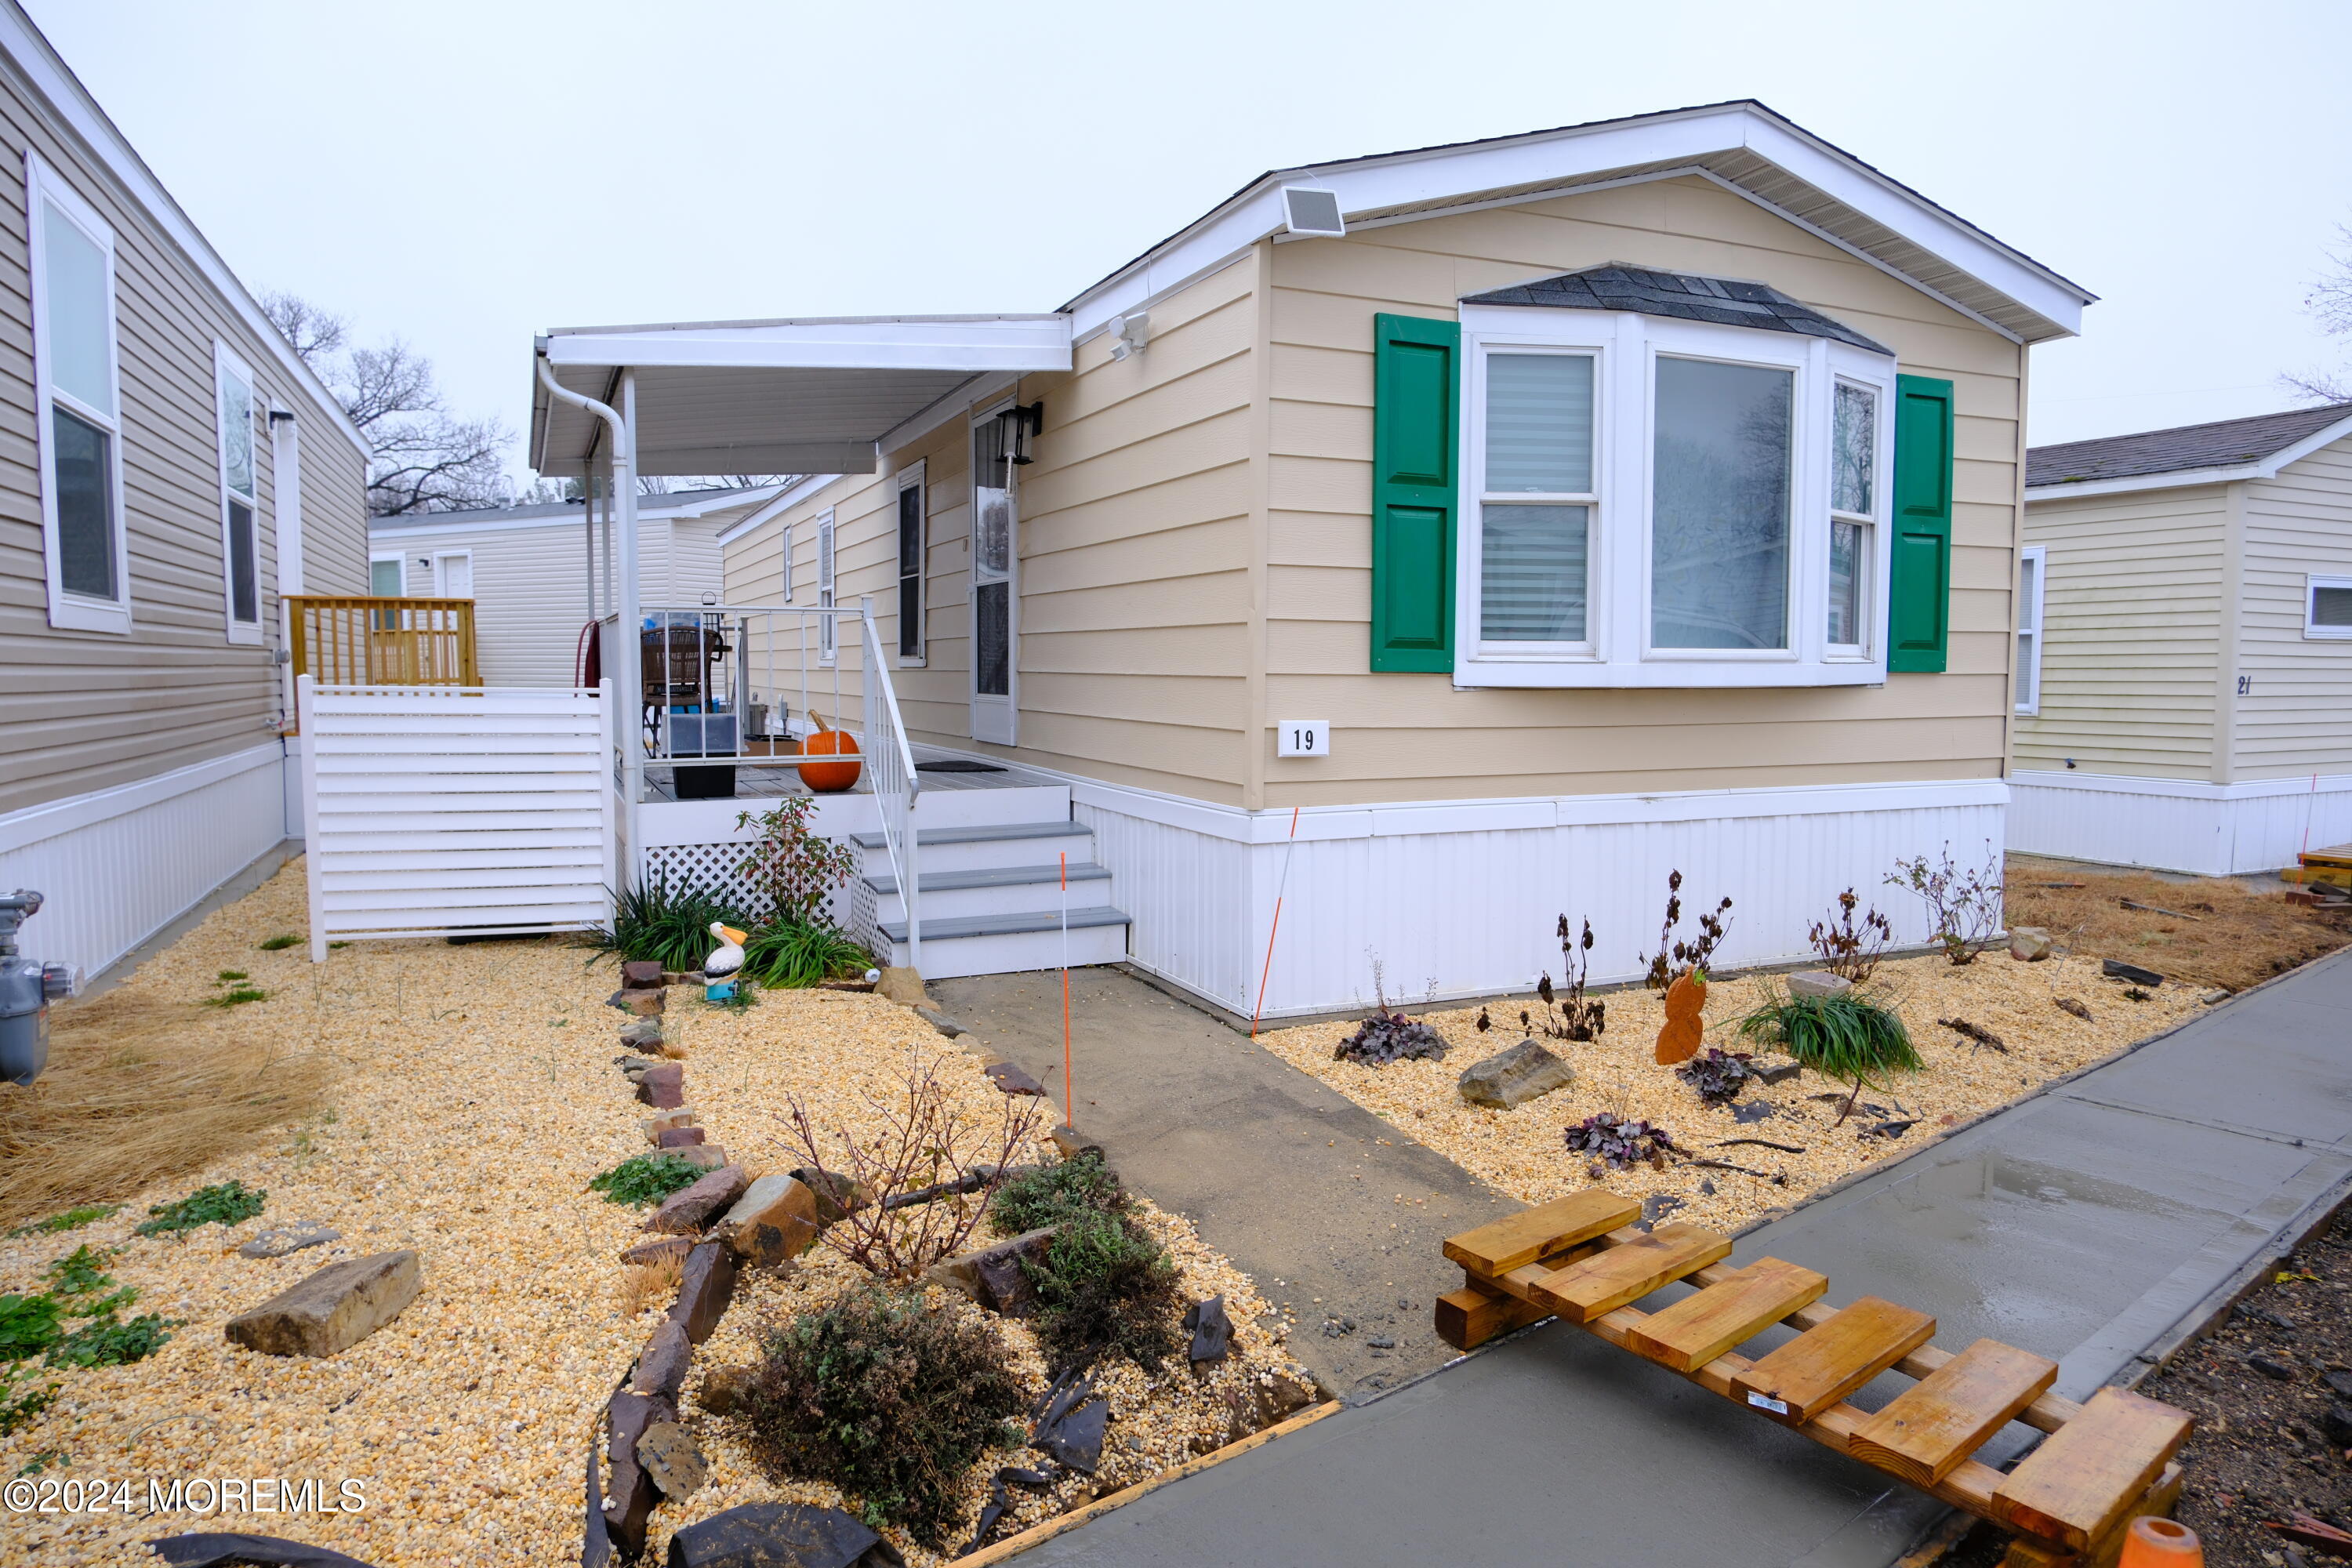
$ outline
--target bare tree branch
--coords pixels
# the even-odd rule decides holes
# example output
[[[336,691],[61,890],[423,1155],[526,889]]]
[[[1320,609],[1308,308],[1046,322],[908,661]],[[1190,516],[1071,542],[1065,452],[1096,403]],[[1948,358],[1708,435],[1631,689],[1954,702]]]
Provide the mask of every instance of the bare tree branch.
[[[348,325],[342,317],[326,311],[289,291],[275,290],[263,294],[257,303],[304,363],[319,371],[320,359],[334,355],[344,344]]]
[[[2305,300],[2305,309],[2327,338],[2352,339],[2352,226],[2339,226],[2336,233],[2342,248],[2325,252],[2327,268],[2313,284]],[[2352,366],[2336,372],[2316,371],[2283,374],[2279,378],[2282,385],[2297,395],[2325,403],[2352,401]]]

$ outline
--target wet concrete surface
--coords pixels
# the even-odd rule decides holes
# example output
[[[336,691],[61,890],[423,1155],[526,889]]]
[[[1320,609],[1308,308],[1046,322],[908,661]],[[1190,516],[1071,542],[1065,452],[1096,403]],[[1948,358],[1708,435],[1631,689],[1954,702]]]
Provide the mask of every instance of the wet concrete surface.
[[[1937,1315],[1937,1343],[1953,1351],[1989,1335],[2060,1360],[2059,1392],[2076,1397],[2144,1370],[2144,1356],[2220,1304],[2217,1294],[2284,1236],[2299,1235],[2352,1184],[2352,952],[2347,951],[2200,1016],[2177,1032],[1742,1238],[1732,1262],[1776,1255],[1827,1273],[1832,1304],[1874,1293]],[[1805,1568],[1883,1568],[1944,1510],[1929,1498],[1557,1322],[1471,1357],[1418,1384],[1171,1485],[1022,1555],[1021,1562],[1139,1568],[1206,1563],[1319,1564],[1801,1564]],[[1872,1409],[1908,1383],[1890,1375],[1855,1397]],[[1986,1457],[1999,1463],[2032,1436],[2013,1425]],[[1775,1329],[1750,1353],[1787,1337]]]
[[[1443,1365],[1455,1354],[1433,1331],[1433,1297],[1459,1285],[1459,1269],[1443,1262],[1442,1239],[1519,1207],[1450,1162],[1210,1016],[1114,968],[1072,971],[1074,1124],[1103,1147],[1110,1163],[1133,1188],[1194,1223],[1204,1239],[1253,1278],[1262,1294],[1297,1314],[1289,1349],[1329,1391],[1351,1401],[1371,1398]],[[996,1053],[1019,1064],[1062,1101],[1063,1042],[1060,974],[1056,972],[933,982],[929,988],[943,1008]]]

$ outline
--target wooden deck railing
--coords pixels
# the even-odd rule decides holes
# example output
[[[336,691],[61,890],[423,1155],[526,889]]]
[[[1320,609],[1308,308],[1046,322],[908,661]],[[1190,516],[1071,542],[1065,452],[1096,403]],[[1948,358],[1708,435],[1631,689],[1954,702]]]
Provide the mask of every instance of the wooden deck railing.
[[[404,597],[296,595],[287,597],[293,676],[311,675],[320,686],[401,685],[474,687],[480,685],[476,649],[475,605],[471,599]]]

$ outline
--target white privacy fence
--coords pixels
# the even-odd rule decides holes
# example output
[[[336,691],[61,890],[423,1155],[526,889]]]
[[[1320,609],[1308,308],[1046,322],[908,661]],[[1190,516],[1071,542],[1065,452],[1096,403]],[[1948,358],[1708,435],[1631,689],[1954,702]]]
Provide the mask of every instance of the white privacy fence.
[[[580,930],[607,922],[615,875],[610,682],[599,689],[314,686],[307,675],[299,684],[312,958],[322,961],[331,940]]]

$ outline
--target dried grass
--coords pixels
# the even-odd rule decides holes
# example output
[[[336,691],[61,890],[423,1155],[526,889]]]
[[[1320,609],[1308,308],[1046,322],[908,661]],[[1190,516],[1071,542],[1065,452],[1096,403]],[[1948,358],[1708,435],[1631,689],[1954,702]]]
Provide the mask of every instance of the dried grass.
[[[49,1065],[30,1088],[0,1085],[0,1226],[15,1225],[75,1205],[127,1197],[149,1184],[194,1173],[267,1131],[319,1111],[335,1068],[331,1058],[318,1052],[290,1052],[257,1042],[233,1020],[206,1016],[200,1005],[164,1002],[143,991],[125,989],[53,1011]]]
[[[2352,943],[2352,918],[2287,902],[2284,886],[2262,891],[2229,878],[2164,877],[2019,855],[2009,857],[2004,894],[2009,924],[2041,927],[2073,952],[2133,963],[2189,984],[2241,990]],[[2175,912],[2168,914],[2122,907],[2125,900]]]
[[[622,1318],[635,1320],[649,1307],[664,1305],[674,1300],[683,1281],[683,1258],[665,1258],[647,1263],[625,1265],[615,1289]]]

